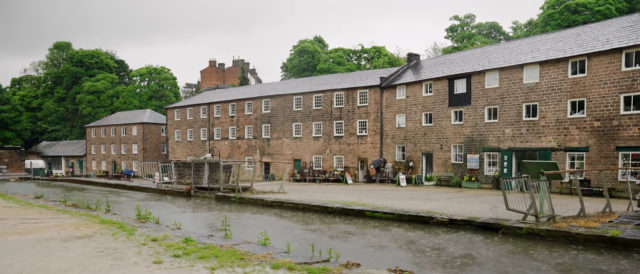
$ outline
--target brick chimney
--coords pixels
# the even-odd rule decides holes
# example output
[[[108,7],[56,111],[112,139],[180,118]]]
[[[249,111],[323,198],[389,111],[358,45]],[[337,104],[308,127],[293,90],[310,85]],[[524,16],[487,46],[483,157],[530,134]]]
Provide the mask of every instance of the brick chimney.
[[[225,69],[225,63],[218,63],[218,68],[219,68],[223,70]]]
[[[209,60],[209,67],[216,67],[216,63],[217,63],[216,59],[212,58]]]
[[[413,63],[415,61],[420,61],[420,55],[416,53],[408,52],[406,58],[406,63],[409,64]]]

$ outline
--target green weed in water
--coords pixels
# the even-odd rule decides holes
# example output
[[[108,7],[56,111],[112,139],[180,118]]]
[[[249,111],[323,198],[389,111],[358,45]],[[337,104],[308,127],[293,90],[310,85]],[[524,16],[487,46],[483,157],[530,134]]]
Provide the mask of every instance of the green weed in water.
[[[224,238],[227,239],[232,239],[233,235],[232,231],[231,233],[231,228],[230,221],[228,216],[224,216],[222,221],[221,223],[221,227],[220,232],[224,232]]]
[[[316,256],[315,255],[315,249],[316,245],[313,243],[310,244],[312,251],[312,257]]]
[[[266,229],[264,232],[260,232],[260,233],[257,244],[264,246],[268,246],[271,245],[270,237],[268,235]]]
[[[33,196],[34,196],[35,199],[43,199],[45,196],[45,194],[43,193],[34,192]]]

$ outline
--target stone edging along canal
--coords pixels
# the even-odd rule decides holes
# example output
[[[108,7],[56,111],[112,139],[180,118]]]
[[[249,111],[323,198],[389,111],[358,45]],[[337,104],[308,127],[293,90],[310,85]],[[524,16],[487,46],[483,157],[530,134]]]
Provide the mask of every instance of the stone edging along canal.
[[[546,224],[523,223],[507,219],[489,218],[456,217],[437,214],[387,209],[381,209],[371,208],[354,205],[345,205],[332,203],[310,202],[302,202],[283,199],[267,198],[252,196],[242,196],[217,193],[215,197],[216,201],[223,201],[272,207],[285,208],[369,218],[425,224],[466,226],[479,228],[493,231],[503,234],[565,241],[621,247],[640,248],[640,227],[609,224],[602,227],[593,228],[575,227],[553,227]]]

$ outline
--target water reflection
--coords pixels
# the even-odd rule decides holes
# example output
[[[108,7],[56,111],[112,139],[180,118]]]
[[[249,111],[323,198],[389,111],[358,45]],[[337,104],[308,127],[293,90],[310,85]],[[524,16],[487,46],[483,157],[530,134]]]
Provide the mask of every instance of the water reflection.
[[[224,215],[230,217],[234,238],[255,242],[260,231],[267,230],[275,246],[284,248],[288,240],[294,246],[294,255],[311,255],[310,243],[317,243],[316,254],[318,249],[326,250],[332,248],[343,254],[341,259],[359,262],[370,268],[384,268],[398,266],[421,273],[578,273],[619,273],[631,271],[640,259],[639,250],[625,250],[513,237],[504,237],[492,232],[468,228],[419,225],[338,215],[305,212],[228,203],[215,203],[213,199],[179,197],[52,182],[0,182],[0,191],[12,193],[29,194],[42,191],[48,199],[59,199],[64,193],[72,201],[77,198],[94,201],[99,198],[108,197],[114,212],[120,215],[133,216],[136,204],[148,209],[158,216],[165,225],[176,221],[181,222],[184,230],[194,233],[219,235],[220,223]]]

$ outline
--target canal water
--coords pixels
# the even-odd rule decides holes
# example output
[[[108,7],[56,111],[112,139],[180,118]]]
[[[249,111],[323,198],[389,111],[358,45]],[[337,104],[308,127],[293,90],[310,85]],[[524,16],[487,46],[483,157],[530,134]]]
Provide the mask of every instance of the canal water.
[[[311,256],[310,244],[315,243],[325,256],[328,248],[342,253],[341,261],[349,260],[361,263],[366,268],[392,268],[397,267],[422,273],[560,273],[566,274],[605,273],[637,273],[640,268],[640,250],[621,249],[500,235],[496,233],[472,228],[421,225],[363,218],[296,211],[287,209],[278,209],[230,203],[217,203],[212,199],[179,197],[53,182],[40,182],[0,182],[0,192],[22,194],[44,193],[47,199],[59,199],[65,194],[70,201],[79,198],[92,201],[108,197],[115,214],[133,217],[136,204],[148,209],[166,225],[174,221],[181,222],[183,230],[199,234],[221,236],[219,229],[223,216],[229,216],[234,239],[256,242],[260,231],[266,230],[274,246],[285,248],[288,241],[293,245],[293,255]]]

